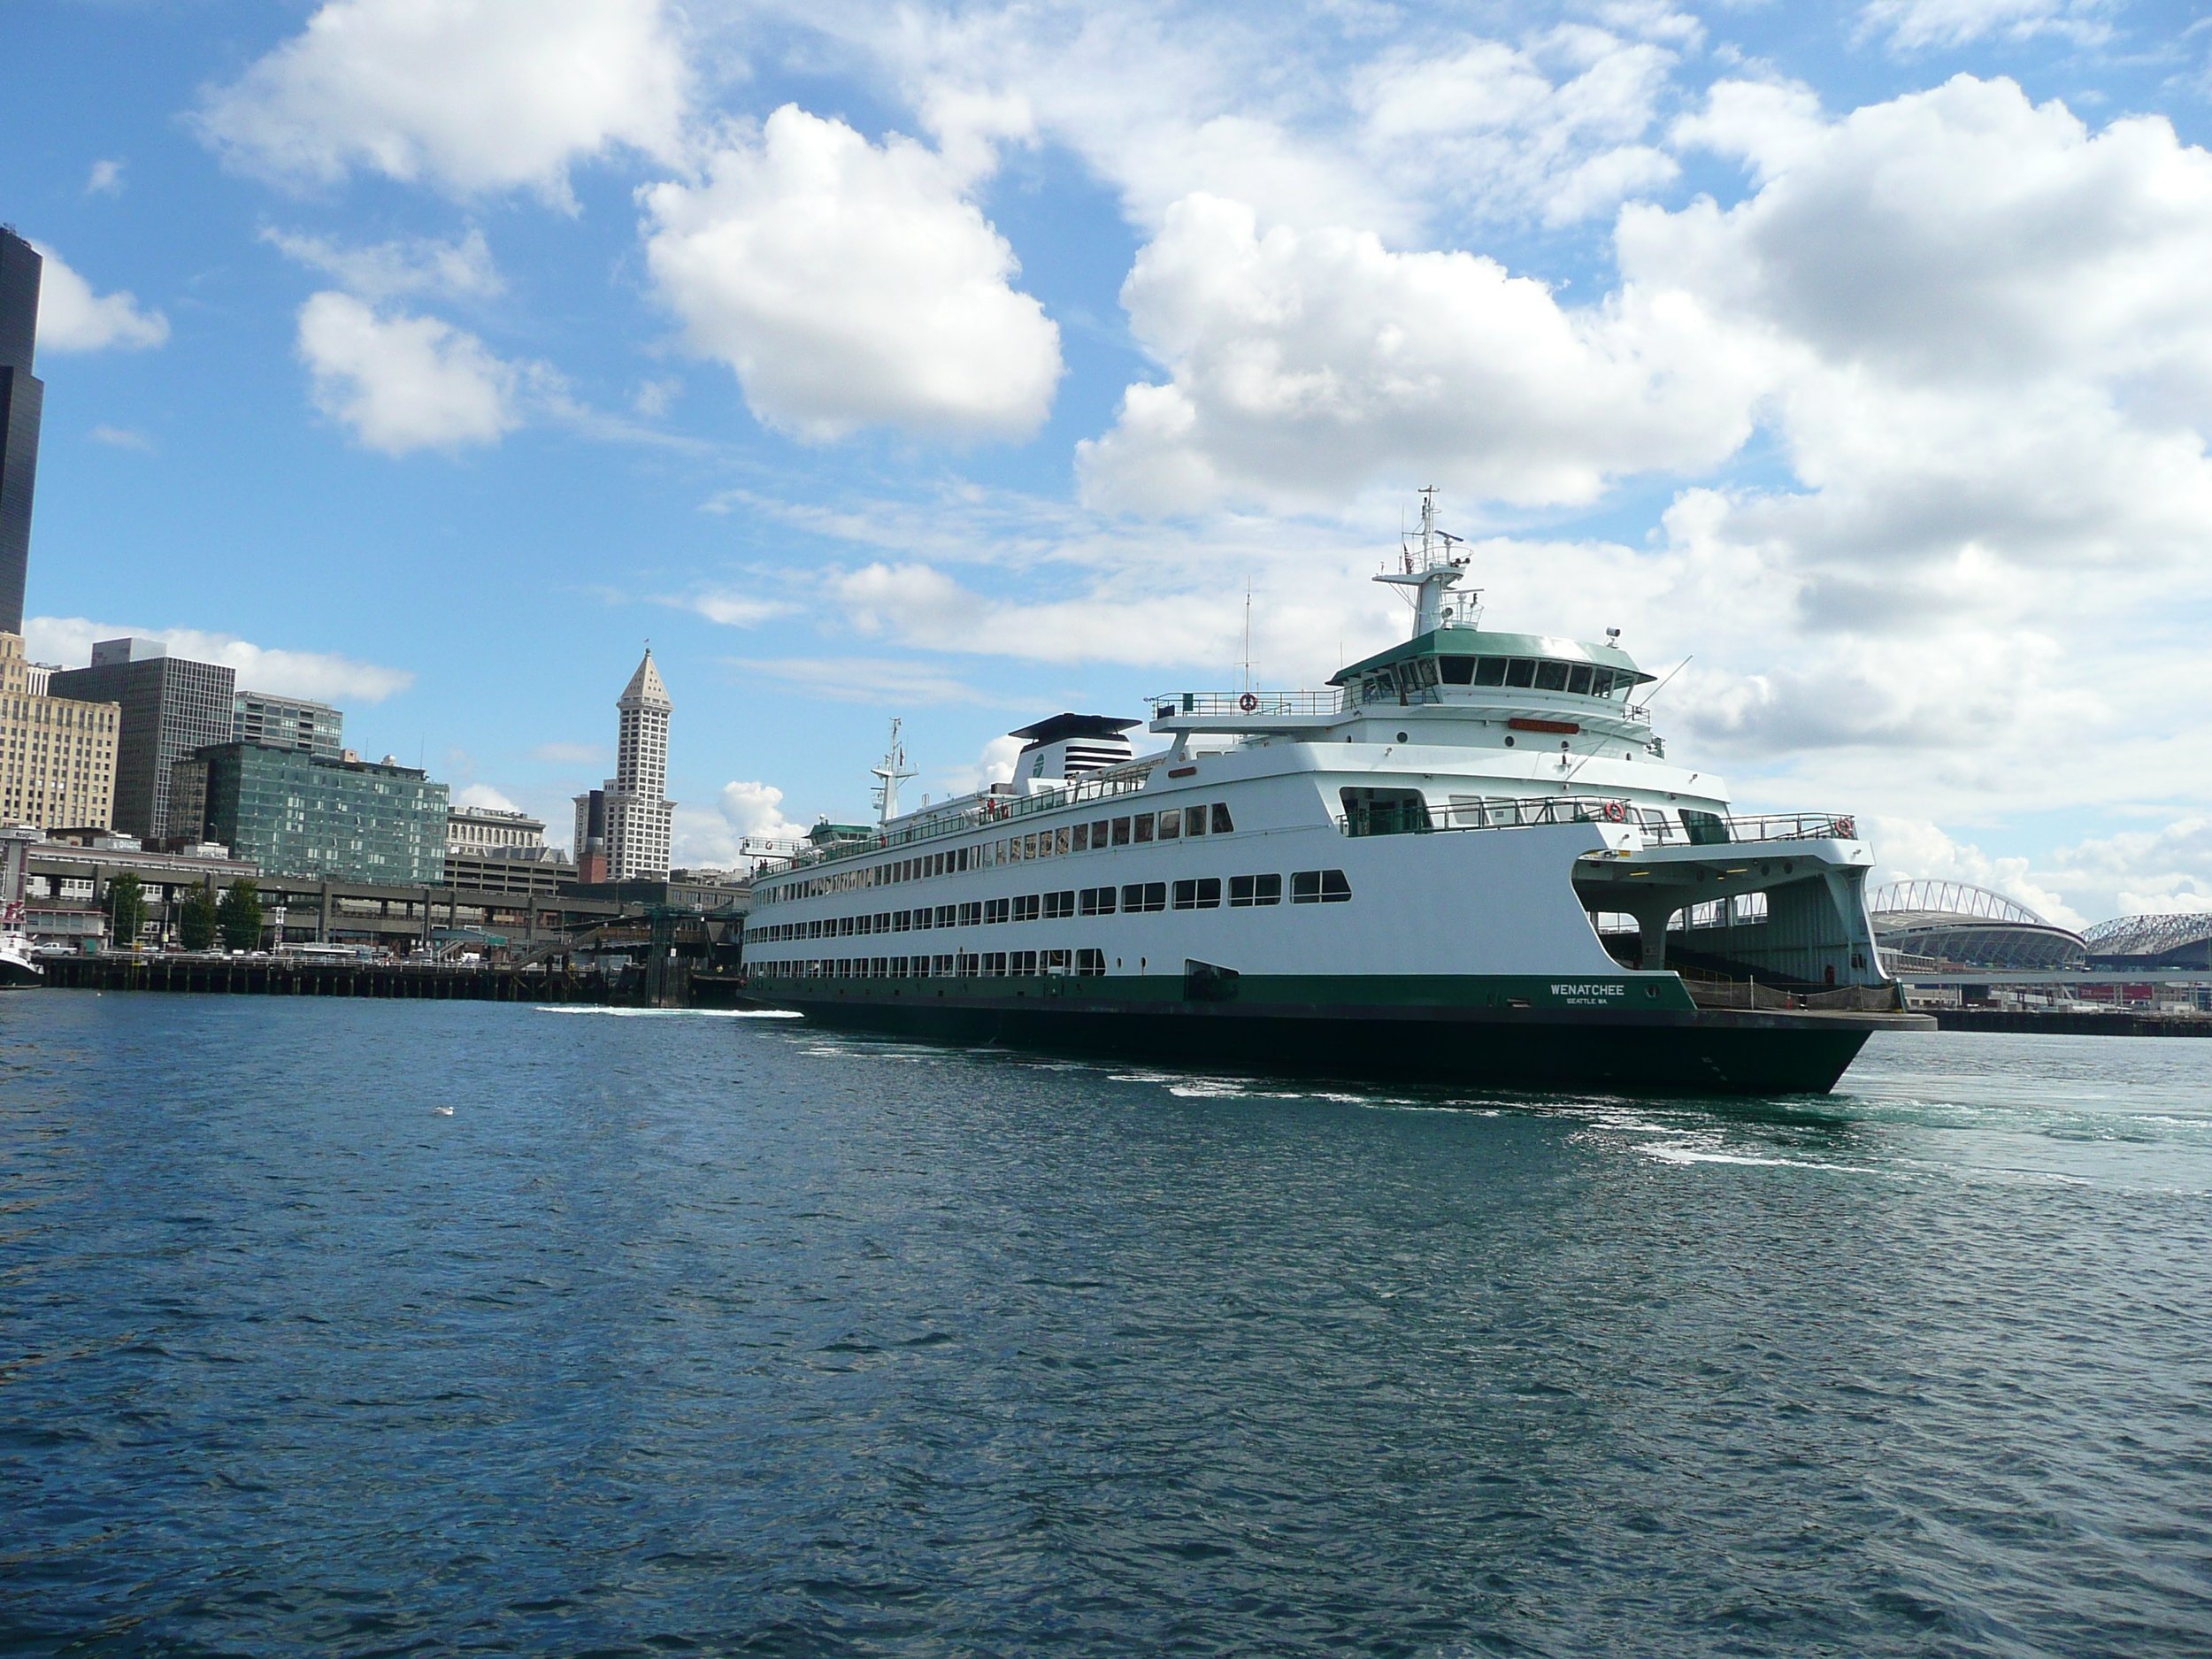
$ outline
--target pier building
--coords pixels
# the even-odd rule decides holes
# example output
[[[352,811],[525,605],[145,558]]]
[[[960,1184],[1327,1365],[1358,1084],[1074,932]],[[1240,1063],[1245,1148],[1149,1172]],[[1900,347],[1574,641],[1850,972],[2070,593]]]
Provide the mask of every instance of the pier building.
[[[498,893],[552,895],[577,879],[577,867],[560,849],[545,844],[543,822],[524,812],[457,805],[449,810],[446,853],[446,883],[449,887]]]
[[[43,694],[36,688],[20,635],[0,632],[0,821],[48,828],[66,826],[107,826],[111,821],[120,711],[117,704]]]
[[[50,695],[120,705],[111,819],[114,828],[144,839],[199,836],[201,827],[181,815],[174,826],[169,820],[171,775],[173,765],[207,746],[232,740],[236,697],[235,672],[229,667],[173,657],[162,642],[138,637],[96,642],[88,667],[56,672],[50,679]]]
[[[34,492],[42,408],[42,384],[33,373],[43,259],[37,251],[9,226],[0,225],[0,633],[21,634]]]

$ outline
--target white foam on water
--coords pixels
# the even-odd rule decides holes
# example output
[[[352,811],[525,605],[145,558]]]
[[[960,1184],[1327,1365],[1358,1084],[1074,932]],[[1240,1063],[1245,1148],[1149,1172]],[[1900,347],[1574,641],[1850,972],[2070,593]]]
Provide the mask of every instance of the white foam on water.
[[[1793,1168],[1859,1174],[1874,1174],[1881,1172],[1865,1166],[1847,1165],[1830,1162],[1710,1150],[1677,1143],[1643,1145],[1635,1149],[1655,1161],[1678,1165],[1713,1164],[1759,1167]]]
[[[561,1005],[535,1005],[535,1011],[574,1015],[592,1015],[618,1018],[759,1019],[803,1019],[802,1011],[783,1010],[648,1009],[565,1004]]]

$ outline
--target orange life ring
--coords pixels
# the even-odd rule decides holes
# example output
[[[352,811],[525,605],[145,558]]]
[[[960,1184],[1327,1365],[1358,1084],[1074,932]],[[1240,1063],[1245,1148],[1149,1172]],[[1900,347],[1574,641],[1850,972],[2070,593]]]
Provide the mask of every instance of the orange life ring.
[[[1256,695],[1248,691],[1240,695],[1238,701],[1238,706],[1243,712],[1249,713],[1255,711],[1258,706],[1258,700]]]
[[[1855,819],[1847,815],[1837,818],[1834,821],[1833,828],[1839,839],[1850,840],[1855,839]]]
[[[1603,815],[1607,820],[1618,823],[1624,821],[1626,817],[1626,808],[1624,803],[1617,800],[1606,802],[1603,810]]]

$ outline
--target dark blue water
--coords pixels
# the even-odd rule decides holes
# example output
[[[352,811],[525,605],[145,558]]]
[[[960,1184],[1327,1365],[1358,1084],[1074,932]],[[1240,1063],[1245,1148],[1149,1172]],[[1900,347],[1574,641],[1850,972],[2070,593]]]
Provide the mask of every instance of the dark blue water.
[[[2212,1042],[1946,1036],[1879,1040],[1834,1098],[1766,1110],[1611,1101],[1469,1100],[1459,1109],[838,1039],[775,1019],[37,992],[0,1000],[0,1647],[78,1653],[1096,1653],[2204,1655],[2212,1638]]]

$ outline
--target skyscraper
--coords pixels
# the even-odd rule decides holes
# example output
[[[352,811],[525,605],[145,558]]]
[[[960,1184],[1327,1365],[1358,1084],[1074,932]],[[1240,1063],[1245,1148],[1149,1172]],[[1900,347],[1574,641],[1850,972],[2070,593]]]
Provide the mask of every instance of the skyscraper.
[[[90,667],[57,672],[48,682],[51,695],[121,704],[122,715],[117,752],[112,822],[118,831],[148,839],[200,834],[197,824],[169,825],[170,772],[173,764],[205,746],[230,741],[234,714],[235,675],[232,668],[170,657],[158,641],[122,639],[95,643]]]
[[[0,225],[0,633],[22,633],[29,539],[43,388],[33,372],[42,259],[11,227]]]
[[[120,713],[113,703],[73,700],[44,695],[42,676],[34,678],[19,636],[0,632],[0,822],[50,828],[106,828],[110,823]]]
[[[673,803],[665,798],[670,720],[672,704],[649,649],[617,703],[619,717],[616,776],[606,780],[603,789],[576,797],[576,839],[580,876],[589,881],[590,843],[603,835],[605,879],[664,879],[670,866]]]
[[[342,712],[328,705],[309,700],[243,689],[235,692],[231,736],[234,741],[270,747],[292,749],[311,753],[319,759],[337,760],[342,753]]]

